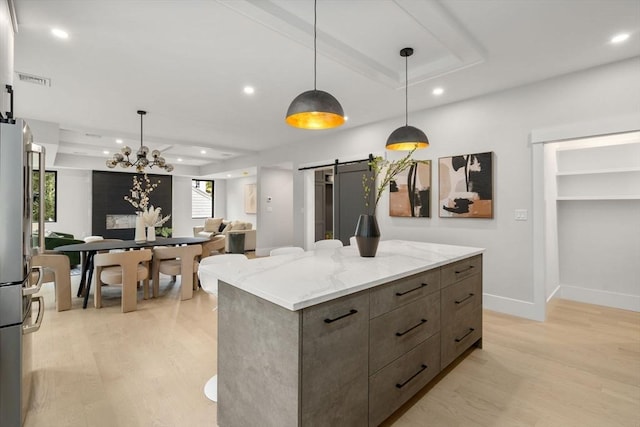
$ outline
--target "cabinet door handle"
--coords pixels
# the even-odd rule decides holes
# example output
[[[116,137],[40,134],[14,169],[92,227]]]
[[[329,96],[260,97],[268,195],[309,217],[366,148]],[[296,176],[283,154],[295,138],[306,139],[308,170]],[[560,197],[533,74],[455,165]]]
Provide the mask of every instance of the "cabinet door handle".
[[[358,311],[354,309],[351,309],[348,313],[332,319],[328,318],[324,319],[324,322],[327,323],[331,323],[344,318],[352,315],[357,313]]]
[[[427,320],[425,319],[421,319],[421,321],[417,324],[408,329],[403,332],[396,332],[395,336],[399,337],[404,335],[416,328],[427,322]]]
[[[401,383],[397,383],[396,386],[396,387],[400,389],[404,387],[406,385],[413,379],[429,367],[423,363],[418,371],[405,381]]]
[[[403,292],[396,292],[396,296],[402,296],[404,295],[420,289],[424,287],[428,286],[428,283],[422,283],[422,284],[415,288],[413,288]]]
[[[468,330],[463,336],[459,338],[455,338],[455,342],[460,342],[469,335],[476,329],[472,328],[468,328]]]
[[[474,266],[472,265],[464,269],[457,271],[455,271],[455,274],[460,274],[468,271],[474,268]]]
[[[460,304],[465,301],[474,296],[474,293],[469,293],[468,296],[460,300],[454,300],[455,304]]]

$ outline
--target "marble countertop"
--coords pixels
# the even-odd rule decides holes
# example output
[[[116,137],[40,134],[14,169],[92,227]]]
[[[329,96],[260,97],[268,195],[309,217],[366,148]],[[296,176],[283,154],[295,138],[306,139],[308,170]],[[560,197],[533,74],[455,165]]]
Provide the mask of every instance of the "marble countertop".
[[[360,257],[356,246],[348,246],[336,249],[323,249],[295,254],[258,258],[239,263],[229,263],[201,266],[201,277],[214,277],[238,288],[292,311],[298,310],[408,276],[482,253],[485,249],[479,248],[397,240],[380,241],[376,256],[372,258]]]

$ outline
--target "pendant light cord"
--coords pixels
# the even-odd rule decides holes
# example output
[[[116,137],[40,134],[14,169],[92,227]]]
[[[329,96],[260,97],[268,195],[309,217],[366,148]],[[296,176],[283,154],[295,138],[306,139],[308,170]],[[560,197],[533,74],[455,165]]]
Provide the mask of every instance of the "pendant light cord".
[[[317,70],[317,0],[314,0],[314,92],[316,89],[316,84],[317,76],[316,78]]]
[[[408,56],[409,55],[405,56],[405,126],[408,126]]]
[[[140,135],[141,135],[140,139],[141,139],[140,145],[141,149],[143,145],[143,115],[145,114],[140,114],[141,122],[140,126],[141,128]]]

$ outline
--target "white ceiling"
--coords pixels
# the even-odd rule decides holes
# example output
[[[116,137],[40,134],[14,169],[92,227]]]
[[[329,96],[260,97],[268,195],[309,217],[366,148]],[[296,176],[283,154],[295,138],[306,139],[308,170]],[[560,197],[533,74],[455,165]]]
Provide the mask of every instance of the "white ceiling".
[[[15,40],[15,71],[51,79],[51,86],[40,86],[14,78],[15,116],[59,123],[60,137],[57,154],[106,158],[102,150],[117,151],[116,137],[135,148],[140,142],[139,108],[149,111],[144,120],[144,142],[153,149],[161,149],[168,161],[198,166],[309,138],[309,131],[287,127],[283,119],[289,103],[297,94],[313,88],[313,0],[288,0],[39,0],[15,0],[19,27]],[[640,55],[640,0],[318,0],[318,38],[317,87],[333,94],[341,103],[350,120],[342,128],[320,132],[334,132],[396,116],[403,124],[405,63],[398,50],[410,46],[416,51],[409,61],[409,111],[416,111],[623,59]],[[609,42],[613,34],[630,32],[629,41],[616,46]],[[51,36],[51,27],[64,28],[70,35],[66,41]],[[249,96],[242,92],[245,85],[255,86],[255,95]],[[438,98],[430,92],[439,85],[446,92]]]

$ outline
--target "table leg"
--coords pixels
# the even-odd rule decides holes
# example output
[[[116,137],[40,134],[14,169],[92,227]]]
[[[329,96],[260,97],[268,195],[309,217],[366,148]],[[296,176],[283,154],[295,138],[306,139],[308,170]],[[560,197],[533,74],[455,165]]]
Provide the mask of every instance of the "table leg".
[[[95,251],[90,251],[87,256],[87,263],[89,266],[88,276],[86,284],[86,288],[84,296],[83,309],[86,309],[88,302],[93,274],[94,268],[94,259]]]
[[[83,252],[82,255],[83,260],[82,265],[82,270],[80,282],[77,294],[77,297],[81,297],[83,295],[84,287],[85,287],[86,279],[88,268],[88,256],[86,252]]]

